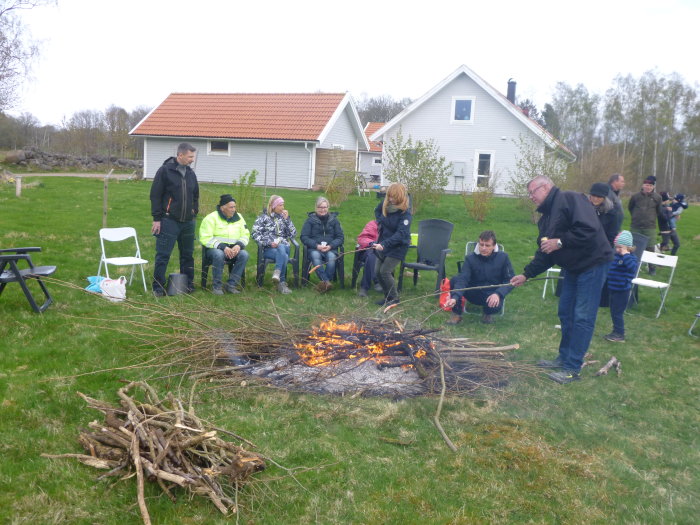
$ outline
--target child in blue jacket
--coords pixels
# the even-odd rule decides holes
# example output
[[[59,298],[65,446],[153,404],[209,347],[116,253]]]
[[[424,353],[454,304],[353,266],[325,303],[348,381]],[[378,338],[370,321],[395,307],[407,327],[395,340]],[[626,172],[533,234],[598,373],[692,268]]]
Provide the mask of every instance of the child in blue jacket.
[[[632,285],[631,281],[635,277],[638,265],[637,257],[632,253],[635,249],[631,233],[624,229],[616,237],[614,241],[615,254],[614,259],[611,263],[608,274],[609,305],[613,326],[612,332],[604,336],[606,340],[613,342],[625,342],[624,315]]]

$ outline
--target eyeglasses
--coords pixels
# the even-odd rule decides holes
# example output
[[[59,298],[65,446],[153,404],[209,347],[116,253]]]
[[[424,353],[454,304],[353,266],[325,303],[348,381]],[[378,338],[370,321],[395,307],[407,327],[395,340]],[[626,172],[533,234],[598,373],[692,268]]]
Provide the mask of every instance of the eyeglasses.
[[[531,196],[535,194],[539,189],[545,186],[545,184],[542,184],[538,186],[531,190],[528,190],[528,194]]]

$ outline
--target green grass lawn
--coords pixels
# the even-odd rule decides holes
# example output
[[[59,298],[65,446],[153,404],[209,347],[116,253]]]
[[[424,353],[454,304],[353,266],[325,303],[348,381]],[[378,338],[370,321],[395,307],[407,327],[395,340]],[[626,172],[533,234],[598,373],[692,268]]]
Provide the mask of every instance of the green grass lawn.
[[[273,464],[240,494],[241,516],[224,518],[207,499],[189,499],[182,491],[175,505],[154,486],[147,486],[146,496],[153,523],[325,523],[696,523],[700,514],[700,343],[686,333],[700,306],[700,240],[700,207],[690,206],[679,223],[680,261],[664,313],[655,320],[659,299],[653,290],[641,290],[641,305],[626,315],[627,343],[615,345],[602,338],[612,328],[608,310],[601,309],[590,351],[599,364],[583,370],[583,381],[561,387],[541,375],[521,377],[501,391],[485,391],[476,396],[447,398],[440,421],[459,450],[451,453],[432,423],[438,399],[429,397],[399,400],[297,394],[239,383],[200,383],[193,393],[197,415],[253,441],[259,451],[286,468],[307,468],[293,477]],[[132,328],[137,321],[148,321],[161,307],[165,315],[194,310],[205,314],[211,325],[226,327],[237,310],[257,312],[273,331],[272,300],[281,316],[306,324],[327,316],[354,317],[379,315],[375,305],[349,289],[351,257],[346,262],[347,288],[319,296],[311,286],[284,297],[273,291],[268,277],[262,290],[254,286],[254,243],[244,294],[217,297],[205,292],[156,300],[136,282],[128,288],[128,298],[143,307],[113,304],[83,291],[88,276],[96,275],[100,252],[98,231],[102,224],[102,179],[36,178],[26,175],[23,182],[40,181],[16,199],[14,185],[0,185],[0,247],[42,246],[34,262],[59,266],[50,287],[56,301],[42,316],[33,313],[17,285],[9,285],[0,298],[0,384],[1,404],[0,522],[15,524],[141,524],[134,479],[94,481],[101,472],[68,459],[45,459],[40,454],[81,453],[77,433],[102,414],[88,408],[75,392],[115,403],[122,381],[146,379],[162,394],[170,391],[187,400],[193,381],[142,365],[154,350]],[[556,299],[550,293],[542,300],[542,281],[528,283],[508,296],[506,314],[491,325],[481,325],[478,315],[468,316],[460,326],[445,328],[445,335],[521,345],[509,358],[524,364],[555,355],[559,339]],[[455,222],[447,273],[454,274],[467,242],[484,229],[494,229],[519,273],[535,251],[536,228],[515,199],[496,199],[494,210],[483,225],[469,219],[459,196],[444,196],[439,206],[427,207],[414,220],[439,217]],[[153,259],[148,181],[111,181],[109,188],[108,226],[135,226],[145,258]],[[426,273],[415,289],[407,278],[400,308],[399,319],[441,328],[449,314],[437,313],[436,298],[424,297],[432,291],[434,276]],[[378,202],[374,197],[351,197],[338,209],[350,248]],[[318,192],[281,190],[298,230]],[[202,217],[230,187],[204,184],[202,190]],[[622,375],[593,376],[613,354],[622,362]]]

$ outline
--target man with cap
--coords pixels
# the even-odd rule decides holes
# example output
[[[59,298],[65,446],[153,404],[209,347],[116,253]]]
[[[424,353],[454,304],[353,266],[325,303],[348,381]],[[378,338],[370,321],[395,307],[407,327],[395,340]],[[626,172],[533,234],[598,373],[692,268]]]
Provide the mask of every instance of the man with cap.
[[[658,218],[661,214],[662,210],[662,199],[660,195],[655,192],[656,177],[650,176],[643,181],[641,191],[633,195],[630,200],[628,206],[631,216],[631,223],[630,232],[637,233],[646,236],[648,240],[646,250],[653,252],[656,239],[657,225]],[[650,266],[649,270],[650,274],[656,273],[654,268]]]
[[[589,192],[589,200],[594,207],[611,247],[613,246],[613,242],[618,232],[618,218],[615,211],[613,203],[609,196],[609,189],[608,185],[602,182],[597,182],[592,185]]]
[[[165,295],[165,275],[170,257],[176,243],[179,251],[180,273],[187,276],[187,292],[194,291],[194,247],[195,225],[199,204],[199,189],[196,174],[190,166],[195,160],[196,147],[184,141],[178,145],[175,157],[169,157],[157,171],[150,190],[151,212],[153,219],[151,232],[156,238],[156,250],[152,288],[154,295],[159,298]]]
[[[610,198],[613,203],[616,217],[616,228],[619,233],[622,223],[624,220],[624,212],[620,196],[620,192],[624,188],[625,184],[624,176],[616,172],[615,174],[611,175],[608,181],[609,191],[608,197]]]
[[[239,293],[238,287],[241,281],[249,255],[245,248],[251,236],[244,219],[236,210],[236,200],[229,194],[222,194],[215,211],[207,215],[203,220],[200,226],[200,242],[206,249],[206,256],[211,262],[213,278],[212,294],[223,295],[222,282],[223,269],[224,265],[233,262],[233,267],[230,271],[228,281],[225,286],[226,291],[233,294]]]
[[[510,281],[511,286],[521,286],[529,278],[537,276],[556,264],[564,270],[558,312],[561,325],[561,338],[558,356],[553,360],[543,360],[537,365],[558,370],[549,374],[549,378],[561,384],[569,383],[578,379],[585,355],[593,335],[602,290],[613,252],[594,210],[587,198],[582,193],[559,190],[547,176],[537,176],[528,183],[527,188],[530,199],[538,206],[537,211],[542,214],[538,222],[538,248],[532,261],[525,266],[523,273],[515,276]]]

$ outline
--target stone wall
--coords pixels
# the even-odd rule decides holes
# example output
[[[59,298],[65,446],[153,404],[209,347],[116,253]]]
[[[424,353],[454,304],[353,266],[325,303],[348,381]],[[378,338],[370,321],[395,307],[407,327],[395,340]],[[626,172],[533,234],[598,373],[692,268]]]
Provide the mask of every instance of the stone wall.
[[[143,160],[121,159],[113,156],[109,157],[105,155],[77,156],[66,154],[43,152],[33,148],[8,152],[5,159],[5,163],[26,167],[38,172],[44,172],[74,170],[80,172],[106,172],[111,169],[133,171],[138,175],[143,174]]]

